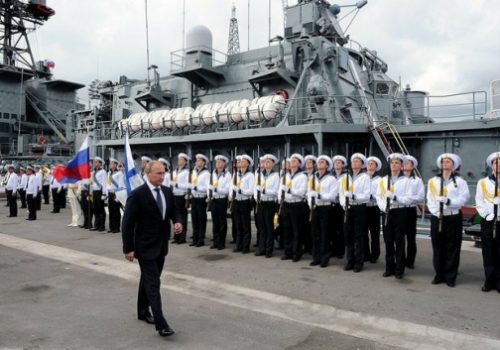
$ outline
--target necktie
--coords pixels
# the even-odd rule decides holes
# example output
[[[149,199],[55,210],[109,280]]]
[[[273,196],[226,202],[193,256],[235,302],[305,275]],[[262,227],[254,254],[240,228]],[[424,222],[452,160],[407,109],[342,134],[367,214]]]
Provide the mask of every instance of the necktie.
[[[160,190],[160,188],[155,188],[156,193],[157,193],[156,197],[156,201],[158,206],[158,208],[163,219],[163,205]]]

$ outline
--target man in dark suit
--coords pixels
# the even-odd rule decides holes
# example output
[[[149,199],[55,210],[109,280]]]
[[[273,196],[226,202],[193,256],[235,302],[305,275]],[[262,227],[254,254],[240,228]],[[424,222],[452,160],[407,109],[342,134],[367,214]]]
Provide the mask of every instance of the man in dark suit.
[[[137,257],[141,272],[138,296],[138,319],[155,325],[157,330],[161,336],[169,336],[175,333],[168,324],[162,312],[160,288],[160,277],[168,250],[168,243],[170,236],[170,219],[174,223],[174,233],[178,234],[182,232],[181,216],[179,208],[175,207],[173,195],[171,189],[162,185],[165,174],[165,168],[160,162],[154,161],[148,164],[146,169],[147,181],[131,192],[127,200],[123,218],[122,227],[123,251],[127,260],[131,262]],[[150,307],[153,315],[148,311]]]

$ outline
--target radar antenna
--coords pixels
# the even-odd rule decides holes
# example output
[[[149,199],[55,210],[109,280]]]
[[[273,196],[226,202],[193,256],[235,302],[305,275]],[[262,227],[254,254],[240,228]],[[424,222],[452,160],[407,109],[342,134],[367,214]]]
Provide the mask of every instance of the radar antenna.
[[[236,16],[236,7],[234,3],[233,2],[232,12],[230,22],[228,45],[227,55],[232,55],[236,54],[240,52],[239,36],[238,29],[238,24]]]

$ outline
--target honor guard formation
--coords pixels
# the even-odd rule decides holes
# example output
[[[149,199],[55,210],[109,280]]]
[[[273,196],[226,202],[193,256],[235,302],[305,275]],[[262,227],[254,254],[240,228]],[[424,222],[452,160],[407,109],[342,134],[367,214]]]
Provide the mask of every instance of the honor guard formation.
[[[413,156],[394,152],[384,160],[359,153],[350,156],[306,155],[295,153],[282,160],[272,154],[265,154],[257,159],[235,151],[229,156],[198,153],[193,157],[185,153],[179,153],[174,167],[173,157],[157,159],[165,166],[163,185],[172,189],[174,202],[181,215],[182,232],[173,237],[172,243],[201,247],[207,244],[207,212],[211,213],[213,239],[210,249],[225,250],[228,239],[234,253],[250,254],[252,238],[252,211],[256,230],[255,256],[272,257],[281,249],[281,260],[300,261],[306,252],[312,255],[310,266],[328,267],[331,257],[345,260],[344,270],[360,273],[366,263],[377,263],[380,257],[380,235],[382,231],[385,248],[385,269],[381,276],[402,279],[407,271],[415,269],[417,250],[416,232],[418,207],[426,206],[430,214],[430,229],[432,242],[434,275],[432,283],[455,287],[459,267],[463,228],[461,209],[471,196],[466,182],[459,174],[461,159],[457,154],[443,153],[435,160],[440,173],[427,180],[427,192],[417,170],[419,161]],[[48,205],[50,191],[53,205],[52,213],[59,213],[69,199],[73,218],[69,225],[106,233],[106,216],[110,217],[108,232],[120,233],[121,215],[127,199],[124,164],[113,158],[108,160],[108,171],[104,170],[105,160],[95,156],[90,179],[67,185],[58,182],[47,167],[38,165],[20,167],[17,173],[15,165],[7,165],[1,183],[7,197],[10,217],[18,216],[18,201],[29,211],[26,220],[34,220],[43,200]],[[485,161],[491,172],[478,181],[475,200],[477,212],[481,218],[481,237],[485,280],[481,291],[500,290],[500,261],[499,214],[500,196],[498,177],[500,170],[500,151],[489,155]],[[145,170],[151,158],[144,155],[141,159],[141,178],[145,181]],[[189,212],[191,216],[191,241],[187,236]],[[231,238],[227,239],[228,219],[232,220]],[[382,175],[383,162],[387,162],[388,170]]]

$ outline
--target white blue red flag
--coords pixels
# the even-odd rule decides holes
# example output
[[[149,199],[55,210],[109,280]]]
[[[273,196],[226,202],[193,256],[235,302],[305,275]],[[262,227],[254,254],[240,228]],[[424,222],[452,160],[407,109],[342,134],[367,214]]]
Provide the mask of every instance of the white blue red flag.
[[[56,167],[53,172],[53,175],[59,183],[75,183],[83,179],[87,179],[91,177],[89,159],[90,161],[90,154],[89,137],[87,136],[82,144],[80,148],[73,158],[64,166],[61,165]]]

